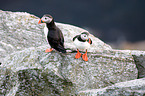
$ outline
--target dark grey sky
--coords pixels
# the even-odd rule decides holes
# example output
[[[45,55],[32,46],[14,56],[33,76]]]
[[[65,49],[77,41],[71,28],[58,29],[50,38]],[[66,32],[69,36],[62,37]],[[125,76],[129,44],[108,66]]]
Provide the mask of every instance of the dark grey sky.
[[[1,10],[12,11],[17,11],[28,12],[40,17],[47,13],[52,15],[55,19],[55,21],[75,25],[87,29],[96,36],[106,42],[112,42],[120,40],[126,40],[134,42],[136,41],[145,40],[145,0],[22,0],[2,0],[4,1],[0,1],[0,8]]]

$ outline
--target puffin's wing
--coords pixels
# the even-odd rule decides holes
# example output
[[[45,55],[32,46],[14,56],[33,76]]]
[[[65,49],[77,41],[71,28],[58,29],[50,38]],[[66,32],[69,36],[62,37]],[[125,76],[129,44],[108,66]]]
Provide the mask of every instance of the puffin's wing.
[[[92,40],[90,38],[86,41],[90,44],[92,44]]]
[[[64,39],[63,34],[60,39],[62,39],[60,41],[60,45],[64,46]]]
[[[51,37],[47,39],[52,42],[49,42],[50,46],[56,50],[63,53],[66,53],[66,49],[65,49],[63,44],[61,40],[57,38],[51,38]]]
[[[57,38],[61,38],[58,40],[61,42],[59,42],[61,46],[65,47],[64,46],[64,38],[61,30],[57,27],[57,31],[58,29],[57,34],[60,36]]]
[[[78,38],[79,35],[76,35],[73,39],[73,41],[77,38]]]
[[[59,44],[55,49],[60,52],[65,53],[66,53],[66,49],[64,48],[65,47]]]

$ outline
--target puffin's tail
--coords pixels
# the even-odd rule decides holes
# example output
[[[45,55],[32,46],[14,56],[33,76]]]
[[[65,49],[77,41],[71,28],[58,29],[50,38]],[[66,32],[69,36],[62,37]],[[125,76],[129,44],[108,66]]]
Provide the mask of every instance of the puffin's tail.
[[[57,46],[56,50],[63,53],[66,53],[66,49],[62,46],[60,45],[58,46]]]

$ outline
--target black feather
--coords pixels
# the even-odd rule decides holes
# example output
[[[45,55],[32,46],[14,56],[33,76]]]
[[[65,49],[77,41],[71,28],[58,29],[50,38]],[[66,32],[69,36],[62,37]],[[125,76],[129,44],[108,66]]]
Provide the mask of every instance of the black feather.
[[[64,47],[64,38],[61,30],[55,25],[54,20],[53,18],[52,21],[50,23],[46,23],[47,27],[49,30],[47,37],[47,39],[51,47],[60,52],[65,53],[66,53],[66,49]],[[49,17],[51,16],[49,15],[48,15]]]
[[[73,41],[80,36],[78,35],[76,35],[73,39]]]

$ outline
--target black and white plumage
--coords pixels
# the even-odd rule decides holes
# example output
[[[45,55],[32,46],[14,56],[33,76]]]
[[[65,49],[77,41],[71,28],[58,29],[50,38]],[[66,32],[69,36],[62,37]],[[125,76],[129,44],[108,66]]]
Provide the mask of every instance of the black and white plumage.
[[[64,47],[64,39],[63,35],[61,31],[55,24],[54,20],[52,16],[48,14],[46,14],[39,20],[38,24],[42,23],[46,23],[44,29],[44,33],[46,37],[47,42],[50,44],[51,48],[45,51],[46,52],[50,52],[54,49],[53,48],[58,51],[64,53],[66,53],[66,49]]]
[[[77,59],[81,57],[81,52],[80,54],[79,50],[86,50],[86,53],[82,55],[82,57],[84,61],[88,61],[87,52],[88,47],[89,48],[92,43],[92,41],[89,37],[88,38],[89,34],[88,32],[84,32],[79,35],[76,35],[73,39],[74,45],[75,45],[77,49],[77,53],[75,57]]]
[[[89,45],[92,44],[92,40],[88,37],[89,35],[89,33],[85,32],[81,33],[80,35],[76,35],[73,39],[73,41],[75,45],[78,49],[83,50],[87,49],[91,46]],[[89,41],[90,39],[90,43]]]

